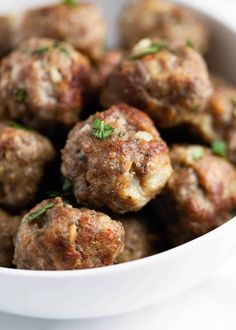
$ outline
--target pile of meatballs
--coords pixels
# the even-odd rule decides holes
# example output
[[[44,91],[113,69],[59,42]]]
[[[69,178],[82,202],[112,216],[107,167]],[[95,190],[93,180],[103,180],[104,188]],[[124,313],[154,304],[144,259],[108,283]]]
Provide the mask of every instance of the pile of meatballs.
[[[118,23],[120,42],[116,49],[106,50],[107,25],[99,8],[91,3],[74,0],[62,0],[60,3],[0,17],[0,266],[32,270],[70,270],[100,267],[139,259],[167,250],[203,235],[231,219],[236,212],[236,87],[209,71],[205,58],[210,44],[210,33],[207,26],[191,11],[166,0],[129,0],[120,15]]]

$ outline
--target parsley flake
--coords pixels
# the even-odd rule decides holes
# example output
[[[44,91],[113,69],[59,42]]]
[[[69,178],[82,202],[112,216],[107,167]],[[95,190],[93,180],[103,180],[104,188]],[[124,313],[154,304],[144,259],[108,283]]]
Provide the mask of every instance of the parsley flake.
[[[164,42],[161,42],[157,43],[153,43],[149,46],[133,54],[128,57],[129,60],[134,60],[139,59],[148,55],[155,54],[165,48],[166,48],[166,43]]]
[[[202,158],[204,153],[202,148],[198,147],[194,148],[191,155],[193,160],[196,161],[200,160]]]
[[[62,4],[69,6],[75,6],[77,3],[77,1],[75,0],[63,0]]]
[[[187,39],[186,42],[186,47],[190,48],[194,48],[194,44],[192,40],[191,39]]]
[[[27,95],[27,91],[23,88],[18,88],[15,93],[15,98],[18,104],[19,103],[23,103],[26,99]]]
[[[46,53],[47,51],[48,53],[49,47],[42,47],[40,48],[35,49],[31,52],[35,55],[42,55]]]
[[[107,138],[113,133],[114,129],[114,128],[99,119],[95,119],[93,122],[92,126],[92,130],[91,134],[95,137],[102,140]]]
[[[40,217],[46,213],[49,209],[53,208],[55,204],[52,202],[51,202],[46,205],[40,208],[39,208],[35,211],[31,213],[26,217],[25,222],[30,223],[36,220],[39,220]]]
[[[14,121],[8,121],[7,123],[9,127],[13,128],[20,129],[27,131],[31,131],[33,130],[29,127],[24,126]]]
[[[227,148],[225,142],[221,140],[217,140],[212,143],[212,152],[216,155],[223,157],[226,157],[227,155]]]

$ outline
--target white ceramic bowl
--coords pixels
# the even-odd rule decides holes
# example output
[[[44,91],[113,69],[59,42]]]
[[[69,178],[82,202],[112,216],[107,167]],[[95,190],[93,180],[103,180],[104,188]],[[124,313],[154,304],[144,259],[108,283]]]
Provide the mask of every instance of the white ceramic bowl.
[[[34,317],[64,319],[101,317],[123,313],[139,309],[155,303],[159,303],[192,287],[205,279],[221,265],[236,245],[235,235],[236,231],[236,217],[226,224],[202,237],[169,251],[134,262],[97,269],[73,271],[44,272],[17,270],[0,268],[0,311]],[[230,79],[236,74],[236,70],[234,61],[236,50],[236,34],[227,25],[220,22],[205,12],[201,12],[202,16],[206,19],[213,31],[213,45],[211,55],[213,67]],[[117,0],[114,4],[117,8],[111,12],[115,13],[122,2]],[[12,0],[4,4],[4,9],[8,6],[17,2]],[[110,1],[99,0],[99,4],[106,4]],[[113,21],[110,9],[108,18]],[[33,3],[33,1],[25,0],[25,2]]]

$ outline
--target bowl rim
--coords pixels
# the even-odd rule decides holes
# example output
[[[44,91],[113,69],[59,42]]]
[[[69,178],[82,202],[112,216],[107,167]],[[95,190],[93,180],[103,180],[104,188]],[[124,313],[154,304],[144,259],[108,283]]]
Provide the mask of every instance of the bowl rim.
[[[111,273],[124,272],[142,267],[164,259],[169,259],[182,252],[187,247],[192,248],[204,241],[210,239],[226,228],[236,223],[236,216],[222,225],[215,229],[201,236],[181,245],[148,257],[124,263],[113,265],[89,269],[67,270],[45,270],[29,270],[0,267],[0,275],[15,277],[39,278],[60,279],[66,277],[66,278],[103,276]],[[213,11],[209,14],[207,5],[200,8],[196,3],[192,5],[191,0],[177,0],[176,3],[193,10],[198,14],[204,16],[206,19],[214,21],[216,23],[221,24],[232,32],[236,34],[236,26],[230,23],[224,18],[220,18],[218,12]]]

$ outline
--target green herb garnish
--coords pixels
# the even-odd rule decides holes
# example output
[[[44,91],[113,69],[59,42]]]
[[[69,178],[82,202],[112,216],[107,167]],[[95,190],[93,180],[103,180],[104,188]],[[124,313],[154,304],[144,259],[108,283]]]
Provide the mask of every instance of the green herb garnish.
[[[26,99],[27,95],[27,91],[23,88],[19,88],[16,90],[15,97],[16,101],[19,103],[23,103]]]
[[[91,134],[95,137],[99,139],[105,139],[107,138],[113,133],[114,129],[109,125],[99,119],[95,119],[93,122],[92,126],[92,130]]]
[[[49,203],[43,207],[39,208],[35,211],[29,214],[25,220],[25,222],[30,223],[35,220],[39,220],[40,217],[46,213],[49,209],[53,208],[55,204],[52,202]]]
[[[186,42],[186,46],[190,48],[194,48],[194,44],[192,40],[191,39],[187,39]]]
[[[71,181],[67,179],[65,179],[62,187],[63,192],[65,192],[69,190],[70,192],[73,188],[73,185]]]
[[[198,147],[200,148],[197,147],[195,148],[194,148],[191,155],[193,160],[196,161],[200,160],[203,156],[204,153],[202,148]]]
[[[75,6],[77,3],[77,1],[75,0],[63,0],[62,4],[69,6]]]
[[[160,51],[165,48],[166,48],[166,43],[164,42],[160,42],[158,43],[151,43],[150,46],[147,47],[129,56],[128,59],[131,60],[139,59],[148,55],[154,54]]]
[[[20,129],[27,131],[31,131],[33,130],[29,127],[24,126],[16,122],[12,121],[8,121],[7,123],[9,127],[13,128]]]
[[[34,49],[32,52],[33,54],[38,55],[42,55],[46,53],[47,51],[48,53],[49,47],[42,47],[40,48]]]
[[[221,140],[217,140],[212,143],[212,152],[216,155],[223,157],[226,157],[227,155],[227,148],[225,142]]]

